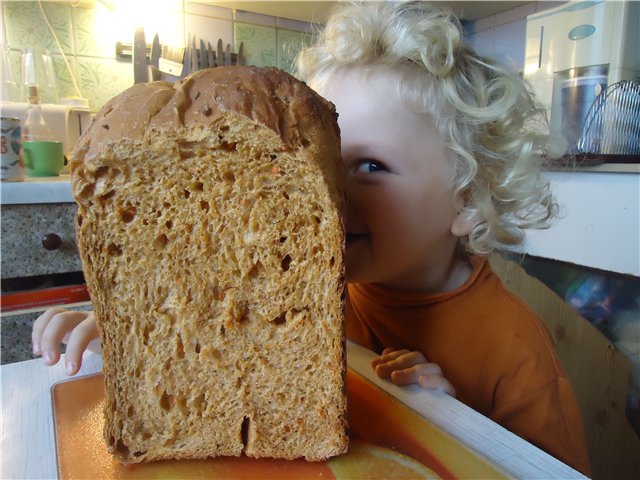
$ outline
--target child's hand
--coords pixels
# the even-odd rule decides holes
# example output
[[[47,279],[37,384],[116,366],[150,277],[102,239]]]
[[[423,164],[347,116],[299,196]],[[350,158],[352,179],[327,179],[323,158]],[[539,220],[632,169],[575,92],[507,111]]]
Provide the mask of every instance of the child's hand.
[[[54,307],[44,312],[34,323],[32,334],[33,354],[42,356],[46,365],[54,365],[60,360],[60,346],[63,342],[67,344],[65,356],[66,364],[66,371],[69,376],[77,373],[81,366],[83,352],[87,349],[96,352],[100,352],[99,341],[95,341],[99,335],[93,312],[68,310],[58,307]]]
[[[442,371],[438,365],[433,363],[429,363],[423,354],[417,351],[401,350],[396,350],[392,348],[386,348],[383,352],[381,356],[372,360],[371,364],[379,378],[385,378],[390,379],[395,385],[402,386],[417,383],[423,388],[431,390],[439,390],[453,396],[455,395],[455,390],[453,386],[443,375]]]

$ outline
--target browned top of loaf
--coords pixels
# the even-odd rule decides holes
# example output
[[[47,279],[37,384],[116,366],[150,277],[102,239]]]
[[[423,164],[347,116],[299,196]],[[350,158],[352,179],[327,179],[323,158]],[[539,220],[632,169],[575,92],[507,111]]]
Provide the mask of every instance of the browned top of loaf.
[[[73,161],[82,161],[85,156],[92,157],[102,150],[106,144],[128,138],[139,139],[154,130],[174,130],[183,127],[213,124],[222,111],[235,111],[265,125],[280,135],[286,148],[292,148],[304,140],[306,131],[318,129],[320,125],[333,125],[338,136],[335,109],[333,105],[317,94],[305,84],[283,71],[273,68],[232,66],[201,70],[174,84],[166,82],[157,82],[135,85],[112,99],[98,112],[92,126],[79,141]]]

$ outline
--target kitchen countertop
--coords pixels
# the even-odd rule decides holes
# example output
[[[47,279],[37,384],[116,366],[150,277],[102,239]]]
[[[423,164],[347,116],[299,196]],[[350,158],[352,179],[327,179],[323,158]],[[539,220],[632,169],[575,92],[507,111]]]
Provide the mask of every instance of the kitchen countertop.
[[[349,342],[347,348],[348,366],[367,380],[413,409],[426,419],[493,463],[498,468],[513,478],[586,478],[576,471],[520,438],[448,395],[426,391],[414,385],[400,388],[385,380],[379,379],[370,367],[370,361],[376,354]],[[52,367],[45,367],[39,359],[0,366],[0,381],[2,385],[2,457],[1,478],[57,478],[56,451],[52,410],[51,386],[67,377],[64,371],[64,360]],[[102,356],[86,352],[79,375],[86,375],[102,371]]]
[[[1,205],[22,204],[73,203],[74,199],[71,192],[70,178],[70,174],[61,174],[63,175],[52,177],[26,177],[24,181],[20,182],[2,182],[0,189]]]

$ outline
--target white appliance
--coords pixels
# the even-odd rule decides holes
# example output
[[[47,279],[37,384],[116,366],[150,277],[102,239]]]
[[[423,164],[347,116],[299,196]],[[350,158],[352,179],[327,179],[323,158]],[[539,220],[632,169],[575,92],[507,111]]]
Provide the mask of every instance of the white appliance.
[[[41,105],[45,120],[55,140],[63,142],[65,155],[69,156],[81,134],[87,129],[91,121],[92,116],[88,108],[68,105],[52,104],[43,104]],[[22,125],[26,119],[27,113],[28,103],[2,101],[0,105],[0,112],[2,117],[12,117],[19,118]]]
[[[575,151],[579,139],[583,132],[584,122],[589,109],[600,92],[616,82],[640,77],[640,0],[601,0],[596,1],[573,1],[527,17],[524,77],[529,80],[538,98],[548,111],[548,117],[552,131],[563,135],[568,142],[570,150]]]

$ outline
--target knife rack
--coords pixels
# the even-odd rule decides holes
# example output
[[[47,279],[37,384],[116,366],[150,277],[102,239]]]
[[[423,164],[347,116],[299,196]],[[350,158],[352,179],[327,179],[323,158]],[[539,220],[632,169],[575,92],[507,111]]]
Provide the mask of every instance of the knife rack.
[[[130,43],[116,42],[116,60],[121,61],[132,61],[133,44]],[[152,47],[151,44],[146,44],[146,56],[148,61],[150,60],[151,52]],[[231,53],[231,59],[232,65],[236,65],[238,60],[238,53]],[[199,48],[196,52],[196,56],[197,60],[200,60],[200,53]],[[217,60],[216,56],[216,52],[214,50],[213,54],[214,60]],[[162,43],[160,46],[162,51]]]

